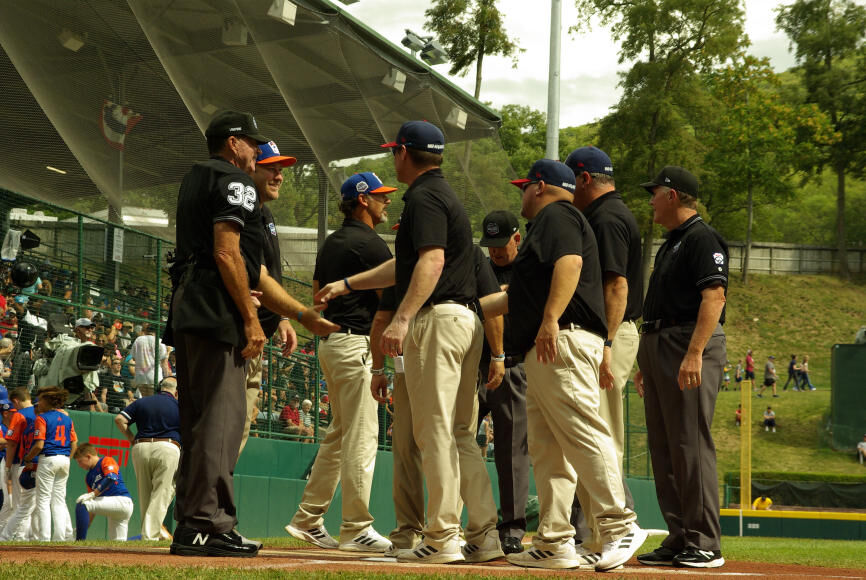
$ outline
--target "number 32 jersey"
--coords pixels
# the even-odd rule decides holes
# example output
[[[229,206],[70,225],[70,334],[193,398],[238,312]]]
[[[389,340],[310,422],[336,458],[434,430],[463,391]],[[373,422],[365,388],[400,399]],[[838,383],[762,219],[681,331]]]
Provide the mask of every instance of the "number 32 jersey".
[[[45,456],[54,456],[59,455],[70,456],[71,441],[77,441],[77,436],[74,429],[74,424],[69,416],[56,410],[52,410],[41,414],[36,417],[34,428],[34,440],[44,440],[44,446],[41,454]]]

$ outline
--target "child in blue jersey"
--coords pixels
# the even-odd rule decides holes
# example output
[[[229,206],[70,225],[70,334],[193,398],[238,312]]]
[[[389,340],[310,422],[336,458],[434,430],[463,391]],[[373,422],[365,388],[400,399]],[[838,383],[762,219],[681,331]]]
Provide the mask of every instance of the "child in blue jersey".
[[[77,449],[77,438],[72,420],[62,409],[68,397],[68,392],[61,388],[52,386],[39,389],[33,440],[31,447],[24,459],[25,466],[38,456],[39,460],[36,476],[36,495],[34,517],[38,541],[72,541],[72,524],[66,504],[66,489],[70,465],[70,457]]]
[[[86,481],[88,492],[79,497],[76,501],[76,540],[86,539],[87,530],[95,515],[105,515],[108,519],[108,539],[123,541],[127,539],[128,523],[133,511],[133,502],[120,473],[118,464],[110,457],[99,456],[94,446],[89,443],[82,443],[73,456],[79,466],[86,471]]]
[[[11,402],[4,396],[0,401],[0,433],[0,479],[3,479],[0,483],[0,531],[4,528],[12,509],[12,505],[7,488],[5,476],[6,472],[6,446],[7,420],[15,411]]]
[[[20,474],[26,470],[31,471],[36,467],[32,464],[25,464],[22,460],[29,451],[32,444],[36,417],[35,408],[31,403],[30,391],[25,387],[20,387],[13,390],[8,396],[18,410],[9,419],[6,437],[7,463],[4,483],[10,479],[12,483],[12,497],[13,510],[0,533],[0,541],[35,539],[35,525],[32,525],[32,513],[35,506],[35,487],[27,489],[20,485]]]

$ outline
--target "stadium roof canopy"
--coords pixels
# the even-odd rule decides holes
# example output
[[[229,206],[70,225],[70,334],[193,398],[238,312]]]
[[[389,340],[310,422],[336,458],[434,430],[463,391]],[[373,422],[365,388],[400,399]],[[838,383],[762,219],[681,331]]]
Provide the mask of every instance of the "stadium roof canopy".
[[[1,0],[0,5],[0,130],[6,135],[0,156],[0,187],[78,210],[121,212],[124,205],[141,205],[141,200],[129,201],[130,193],[145,191],[159,200],[156,204],[173,218],[177,185],[193,161],[206,157],[203,131],[216,110],[227,108],[254,112],[262,133],[276,141],[283,153],[298,157],[300,166],[314,164],[329,178],[332,193],[343,176],[333,169],[333,162],[381,153],[380,144],[391,140],[405,119],[427,119],[443,128],[448,142],[495,140],[500,160],[507,162],[498,143],[499,116],[402,49],[326,0],[74,0]],[[273,9],[297,7],[293,25]]]

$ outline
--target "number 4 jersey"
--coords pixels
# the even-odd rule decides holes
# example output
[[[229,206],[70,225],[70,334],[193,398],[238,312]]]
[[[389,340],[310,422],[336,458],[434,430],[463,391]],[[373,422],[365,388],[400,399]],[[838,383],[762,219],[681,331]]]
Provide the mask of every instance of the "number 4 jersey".
[[[41,454],[47,457],[60,455],[69,456],[72,441],[77,441],[73,423],[69,416],[56,410],[52,410],[41,414],[36,417],[34,429],[34,440],[44,440],[44,446]]]

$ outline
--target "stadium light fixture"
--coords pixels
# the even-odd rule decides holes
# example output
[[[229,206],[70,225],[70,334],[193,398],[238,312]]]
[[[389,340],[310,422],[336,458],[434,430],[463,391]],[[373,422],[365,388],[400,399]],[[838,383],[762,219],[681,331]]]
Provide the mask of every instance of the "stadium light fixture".
[[[81,34],[73,32],[65,27],[57,36],[58,40],[63,47],[71,51],[76,52],[80,50],[85,44],[85,36]]]
[[[289,0],[273,0],[267,12],[268,16],[278,21],[282,22],[291,26],[295,25],[297,13],[297,5]]]
[[[382,78],[381,83],[386,86],[393,89],[399,93],[403,93],[405,88],[407,78],[406,74],[397,68],[392,67],[387,75]]]
[[[437,40],[431,40],[421,49],[420,58],[432,66],[442,64],[448,62],[448,54]]]
[[[401,40],[401,44],[406,47],[412,52],[413,56],[418,52],[424,49],[428,41],[431,40],[431,37],[424,37],[417,34],[406,28],[406,36]]]
[[[226,18],[223,23],[221,39],[223,44],[227,46],[244,46],[247,44],[248,34],[248,29],[241,23],[231,18]]]

